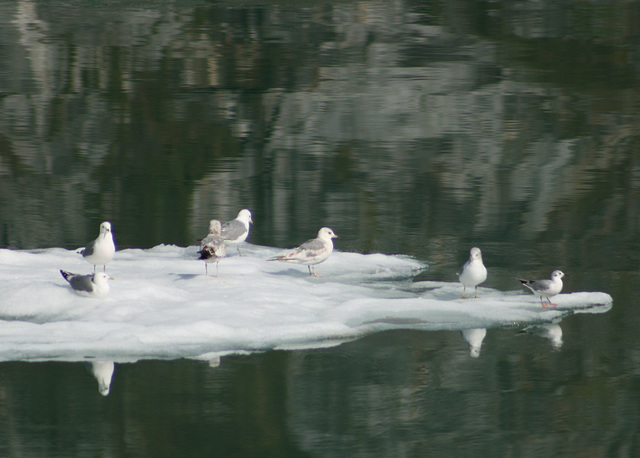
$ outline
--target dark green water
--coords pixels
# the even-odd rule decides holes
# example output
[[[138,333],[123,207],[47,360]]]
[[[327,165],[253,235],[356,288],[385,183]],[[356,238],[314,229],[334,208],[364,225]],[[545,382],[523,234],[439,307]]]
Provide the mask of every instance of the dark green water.
[[[488,456],[552,456],[631,457],[640,455],[640,315],[638,311],[640,242],[640,4],[636,2],[515,1],[387,2],[109,2],[0,1],[0,248],[82,247],[103,220],[112,220],[119,248],[193,244],[205,233],[209,218],[231,219],[241,207],[253,210],[252,243],[288,247],[313,236],[321,226],[331,226],[340,236],[336,247],[343,251],[403,253],[428,261],[431,268],[417,279],[453,281],[471,246],[480,246],[490,273],[485,286],[503,290],[519,289],[514,276],[541,278],[558,268],[566,272],[565,291],[606,291],[614,297],[614,308],[605,315],[576,315],[561,322],[565,345],[555,351],[548,340],[507,329],[489,329],[480,358],[472,359],[458,332],[386,332],[330,349],[231,356],[214,369],[195,361],[149,361],[117,365],[109,397],[100,397],[94,378],[80,364],[11,362],[0,364],[0,456]]]

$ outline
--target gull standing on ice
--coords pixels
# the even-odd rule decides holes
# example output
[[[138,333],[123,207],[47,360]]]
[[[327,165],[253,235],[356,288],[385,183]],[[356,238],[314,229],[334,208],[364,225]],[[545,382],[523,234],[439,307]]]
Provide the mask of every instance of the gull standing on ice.
[[[554,270],[551,275],[551,279],[546,279],[535,281],[531,281],[518,279],[521,283],[532,291],[534,295],[539,296],[543,307],[546,308],[550,305],[557,305],[550,302],[550,298],[560,293],[563,287],[562,279],[565,274],[559,270]],[[543,297],[547,297],[548,304],[545,304],[542,299]]]
[[[216,277],[218,274],[218,263],[220,259],[226,256],[226,247],[225,242],[221,235],[222,227],[221,222],[214,219],[210,221],[208,235],[201,241],[200,250],[198,253],[200,255],[199,259],[205,261],[205,271],[208,276],[208,263],[215,262],[216,264]]]
[[[249,224],[253,223],[251,213],[248,209],[242,209],[234,220],[222,223],[222,228],[221,235],[227,245],[231,245],[236,244],[238,251],[240,255],[239,244],[245,241],[249,234]]]
[[[114,279],[105,273],[98,272],[98,273],[86,275],[75,274],[63,270],[59,270],[64,279],[70,284],[72,289],[79,294],[83,295],[99,297],[103,297],[108,294],[110,287],[108,281]]]
[[[465,294],[467,287],[475,287],[475,298],[478,297],[477,293],[478,285],[484,282],[487,277],[487,270],[483,263],[482,259],[481,250],[474,246],[470,251],[470,256],[468,261],[463,266],[458,274],[459,280],[464,285],[462,298],[466,298]]]
[[[113,259],[115,252],[115,246],[111,229],[111,224],[108,222],[103,222],[100,226],[100,233],[98,237],[87,245],[84,250],[81,251],[82,256],[89,262],[94,265],[94,274],[96,271],[96,265],[103,265],[103,271],[106,272],[106,264]]]
[[[268,259],[268,261],[275,261],[292,262],[307,265],[311,276],[319,276],[315,271],[314,265],[318,264],[324,261],[329,257],[333,250],[333,243],[332,239],[338,237],[330,228],[324,227],[318,231],[317,238],[309,240],[285,255],[278,256]]]

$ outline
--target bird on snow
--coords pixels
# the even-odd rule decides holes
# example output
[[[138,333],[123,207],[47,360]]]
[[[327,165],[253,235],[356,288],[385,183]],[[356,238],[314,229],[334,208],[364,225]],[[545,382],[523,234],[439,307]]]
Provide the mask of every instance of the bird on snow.
[[[268,259],[268,261],[275,261],[290,262],[307,265],[311,276],[319,276],[315,271],[314,266],[324,261],[329,257],[333,250],[333,243],[332,239],[338,237],[329,227],[322,227],[318,233],[317,238],[309,240],[286,254]]]
[[[458,274],[459,280],[463,285],[463,293],[462,298],[466,298],[465,294],[467,287],[475,287],[475,298],[478,297],[477,293],[478,285],[484,282],[487,277],[487,270],[483,263],[482,259],[481,250],[474,246],[470,251],[470,255],[469,259],[462,267]]]
[[[220,259],[226,256],[226,245],[224,240],[221,235],[222,227],[221,222],[214,219],[210,221],[208,235],[201,241],[200,250],[198,253],[200,255],[199,259],[205,261],[205,271],[208,276],[208,263],[215,262],[216,264],[216,277],[218,274],[218,263]]]
[[[223,222],[222,225],[221,235],[227,245],[236,245],[239,255],[240,253],[239,244],[245,241],[249,234],[249,225],[253,222],[251,212],[247,209],[241,209],[236,219],[227,222]]]
[[[563,287],[562,279],[564,275],[563,271],[557,270],[552,272],[550,279],[544,279],[535,281],[531,281],[520,279],[518,279],[521,283],[532,291],[534,295],[539,296],[543,307],[546,308],[550,305],[556,305],[551,302],[550,298],[560,293]],[[547,297],[548,305],[543,302],[543,297]]]
[[[99,236],[88,244],[81,252],[82,255],[85,260],[94,265],[94,274],[96,271],[96,265],[103,265],[103,271],[106,272],[106,264],[110,262],[113,258],[116,250],[111,229],[111,224],[108,222],[103,222],[100,226],[100,232]]]
[[[60,269],[60,272],[63,277],[70,285],[73,290],[79,294],[87,296],[103,297],[108,294],[110,287],[108,281],[114,279],[103,272],[100,272],[93,274],[84,275],[71,273]]]

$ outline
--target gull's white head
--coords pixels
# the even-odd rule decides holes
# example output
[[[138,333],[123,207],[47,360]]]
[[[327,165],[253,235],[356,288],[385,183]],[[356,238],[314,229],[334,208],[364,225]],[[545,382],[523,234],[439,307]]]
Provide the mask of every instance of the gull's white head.
[[[109,232],[111,232],[111,223],[106,221],[104,222],[102,222],[100,226],[100,233],[103,234]]]
[[[558,270],[556,270],[552,272],[551,277],[552,280],[561,280],[564,276],[565,275],[562,271]]]
[[[338,238],[338,237],[331,229],[327,227],[324,227],[319,230],[318,234],[318,238],[323,239],[329,239]]]
[[[252,218],[251,212],[247,209],[242,209],[238,214],[237,219],[245,223],[245,224],[249,223],[253,223]]]
[[[103,272],[99,272],[95,274],[94,273],[93,282],[97,284],[104,286],[104,285],[108,285],[108,280],[112,280],[115,278],[110,277],[110,276]]]
[[[209,234],[216,235],[221,235],[221,223],[219,220],[213,219],[209,221]]]
[[[471,261],[479,259],[480,261],[482,258],[482,256],[480,248],[474,247],[470,250],[470,259]]]

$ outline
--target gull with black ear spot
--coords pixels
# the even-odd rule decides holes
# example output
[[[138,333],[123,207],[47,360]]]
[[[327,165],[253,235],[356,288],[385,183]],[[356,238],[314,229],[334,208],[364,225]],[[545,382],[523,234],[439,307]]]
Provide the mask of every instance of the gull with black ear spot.
[[[563,287],[562,279],[565,275],[561,270],[556,270],[552,272],[550,279],[545,279],[533,281],[518,279],[523,285],[532,291],[534,295],[540,297],[541,303],[544,308],[546,308],[550,305],[558,305],[551,302],[550,298],[560,293]],[[543,297],[547,298],[548,303],[546,305],[543,301]]]

